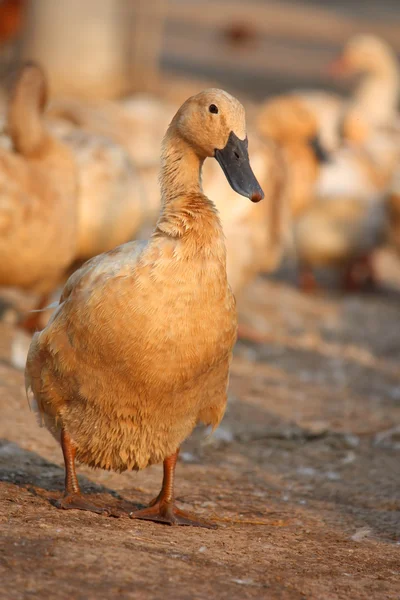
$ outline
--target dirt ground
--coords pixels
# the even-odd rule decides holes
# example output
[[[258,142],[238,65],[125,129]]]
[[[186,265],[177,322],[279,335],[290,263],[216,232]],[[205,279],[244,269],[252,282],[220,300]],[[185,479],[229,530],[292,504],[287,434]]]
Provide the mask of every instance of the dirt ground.
[[[118,519],[81,512],[57,510],[48,500],[60,496],[63,486],[62,452],[47,432],[39,428],[26,403],[22,373],[10,367],[9,356],[13,325],[0,323],[0,564],[0,599],[101,599],[106,598],[183,599],[400,599],[400,335],[399,331],[400,291],[385,287],[377,293],[365,295],[322,295],[307,297],[285,282],[261,279],[251,286],[241,304],[242,322],[252,325],[266,340],[261,344],[238,342],[233,361],[228,410],[222,426],[210,439],[199,429],[184,446],[177,474],[177,492],[180,506],[216,522],[217,530],[170,527],[123,518]],[[121,504],[121,498],[141,506],[158,492],[162,470],[158,465],[138,474],[116,474],[79,468],[83,490],[101,500]]]

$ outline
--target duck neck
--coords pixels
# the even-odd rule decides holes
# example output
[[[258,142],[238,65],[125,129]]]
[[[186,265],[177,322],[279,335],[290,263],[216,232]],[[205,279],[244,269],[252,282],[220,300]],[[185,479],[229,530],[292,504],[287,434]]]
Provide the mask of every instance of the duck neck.
[[[200,157],[194,148],[176,132],[172,122],[163,142],[160,179],[162,206],[160,216],[154,233],[156,237],[162,236],[179,239],[185,242],[197,253],[205,251],[209,253],[211,247],[225,257],[225,250],[221,225],[216,207],[213,202],[204,195],[201,182],[201,172],[204,158]],[[221,240],[221,244],[216,243],[216,240]]]
[[[7,128],[11,137],[15,151],[27,157],[41,153],[49,138],[43,124],[43,117],[44,107],[46,100],[46,90],[44,80],[38,78],[37,80],[26,82],[23,80],[17,84],[13,94],[8,108],[7,121]]]
[[[371,71],[363,77],[354,95],[354,100],[357,107],[367,114],[373,125],[379,126],[389,124],[395,118],[400,90],[400,77],[397,65],[392,61],[387,60],[387,64],[382,64],[381,67]]]

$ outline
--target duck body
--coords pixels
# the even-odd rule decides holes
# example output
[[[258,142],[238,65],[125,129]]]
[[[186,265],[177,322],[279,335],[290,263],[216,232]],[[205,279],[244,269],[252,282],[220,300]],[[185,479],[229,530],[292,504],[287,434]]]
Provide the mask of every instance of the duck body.
[[[138,172],[124,148],[106,136],[82,130],[65,123],[52,121],[52,130],[70,150],[74,156],[77,164],[79,184],[78,191],[78,213],[76,259],[83,261],[131,240],[140,228],[147,215],[145,192]]]
[[[380,197],[359,198],[361,197],[336,196],[332,198],[326,198],[316,201],[310,209],[298,219],[295,225],[294,233],[297,255],[301,264],[311,267],[322,267],[345,268],[353,262],[367,256],[384,241],[387,224],[387,214],[385,204]]]
[[[73,261],[76,245],[77,210],[75,198],[77,182],[76,163],[68,149],[45,130],[42,123],[42,112],[44,108],[46,92],[44,75],[38,66],[30,63],[22,69],[10,105],[7,123],[13,148],[0,147],[0,285],[17,286],[44,293],[50,291],[58,282],[67,267]]]
[[[75,189],[74,172],[75,167],[71,158],[57,151],[57,156],[31,158],[28,162],[22,157],[0,150],[0,280],[2,284],[32,289],[39,292],[45,290],[55,284],[73,259],[75,248],[76,215],[73,201]],[[60,180],[66,181],[66,187],[60,187]]]
[[[262,192],[251,170],[248,160],[243,107],[233,98],[220,90],[209,90],[189,99],[176,114],[164,139],[161,170],[162,210],[154,233],[147,242],[131,242],[93,259],[72,275],[66,285],[58,308],[46,328],[34,336],[27,360],[26,377],[41,416],[49,429],[61,441],[67,472],[66,495],[61,508],[82,508],[82,499],[73,466],[73,458],[92,466],[115,470],[136,469],[164,460],[164,478],[162,491],[152,505],[137,517],[176,522],[171,483],[179,446],[199,421],[217,427],[225,410],[229,366],[237,328],[235,301],[226,276],[226,252],[221,224],[214,204],[203,194],[200,181],[202,163],[207,156],[217,158],[234,188],[255,201],[262,199]],[[216,116],[221,111],[225,119]]]
[[[72,276],[65,289],[59,309],[43,332],[36,334],[29,356],[45,356],[46,370],[37,376],[34,369],[29,375],[35,397],[51,431],[59,438],[61,421],[76,444],[78,460],[91,466],[114,470],[139,469],[161,461],[176,450],[200,420],[217,427],[224,413],[230,356],[236,335],[235,299],[226,283],[224,246],[220,242],[221,230],[216,213],[208,216],[216,229],[202,255],[193,260],[193,242],[156,238],[146,243],[132,242],[93,259]],[[173,310],[173,319],[164,318]]]

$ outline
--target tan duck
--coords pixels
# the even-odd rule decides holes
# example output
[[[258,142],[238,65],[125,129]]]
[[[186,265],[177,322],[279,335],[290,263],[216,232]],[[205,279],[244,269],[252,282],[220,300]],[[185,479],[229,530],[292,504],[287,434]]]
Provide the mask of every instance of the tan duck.
[[[77,173],[74,159],[68,148],[49,133],[43,125],[43,113],[46,105],[47,93],[46,79],[40,67],[30,62],[21,69],[10,101],[6,125],[13,147],[7,150],[1,143],[0,152],[0,184],[1,192],[0,215],[0,285],[21,287],[44,295],[50,292],[59,282],[75,255],[77,210],[76,199]]]
[[[338,270],[343,287],[346,291],[357,290],[365,284],[375,285],[375,276],[372,258],[373,251],[385,241],[387,229],[387,206],[380,195],[367,197],[336,196],[317,200],[297,221],[294,227],[296,252],[300,269],[300,286],[307,291],[313,291],[317,286],[314,276],[314,269],[321,268]]]
[[[327,160],[327,154],[320,142],[318,135],[318,123],[314,115],[305,105],[303,101],[295,96],[285,95],[275,97],[265,102],[261,107],[258,114],[256,123],[259,132],[265,139],[274,141],[282,153],[286,177],[286,191],[290,213],[294,219],[305,210],[313,199],[315,185],[321,168],[321,164]]]
[[[300,282],[305,290],[315,289],[316,285],[313,274],[314,268],[333,268],[342,274],[343,289],[357,289],[365,283],[374,284],[375,280],[372,258],[373,251],[386,239],[388,222],[387,203],[387,194],[388,180],[367,151],[361,148],[344,147],[331,156],[330,162],[323,167],[315,187],[315,198],[308,208],[294,223],[294,237],[297,256],[301,270]]]
[[[234,190],[254,201],[262,200],[262,191],[249,166],[244,109],[239,102],[223,90],[210,89],[188,99],[173,118],[163,141],[161,175],[162,210],[154,232],[148,241],[128,243],[93,259],[72,275],[65,287],[58,308],[46,328],[34,336],[27,361],[26,378],[44,423],[61,443],[66,467],[66,491],[58,507],[102,511],[80,494],[75,471],[75,459],[90,466],[119,471],[141,469],[164,460],[164,477],[161,492],[148,508],[132,513],[132,517],[185,525],[203,525],[199,521],[177,509],[174,502],[174,471],[180,445],[199,421],[217,427],[225,411],[229,366],[237,328],[235,301],[226,277],[226,253],[222,228],[215,206],[203,193],[201,185],[201,168],[206,157],[216,157]]]
[[[361,75],[361,80],[354,91],[350,100],[350,106],[360,111],[373,127],[378,127],[392,125],[398,118],[398,103],[400,92],[400,74],[398,61],[395,53],[385,41],[376,36],[364,34],[360,34],[353,37],[349,40],[339,57],[330,66],[330,73],[341,75]]]
[[[369,133],[373,133],[376,127],[391,127],[398,118],[397,110],[400,88],[400,78],[398,62],[395,54],[388,44],[376,36],[368,35],[356,35],[350,39],[337,59],[330,64],[327,69],[331,75],[360,75],[360,80],[350,98],[345,98],[340,95],[319,90],[295,90],[289,94],[280,97],[283,101],[286,97],[288,102],[297,102],[306,110],[312,113],[318,124],[318,137],[324,149],[331,152],[336,150],[346,136],[346,127],[344,122],[347,118],[351,118],[355,127],[362,121],[361,130],[364,123],[368,124]],[[362,131],[362,137],[365,142],[365,131]],[[348,111],[353,116],[347,117]],[[355,141],[350,133],[350,140]]]

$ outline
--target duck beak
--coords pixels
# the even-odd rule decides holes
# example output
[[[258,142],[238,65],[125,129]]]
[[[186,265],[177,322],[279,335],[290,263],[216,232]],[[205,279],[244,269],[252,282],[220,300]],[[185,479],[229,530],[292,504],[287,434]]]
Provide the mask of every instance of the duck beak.
[[[318,135],[309,140],[309,144],[313,151],[318,162],[323,163],[328,163],[330,158],[329,154],[328,153],[322,145]]]
[[[258,202],[264,198],[264,194],[250,166],[248,151],[248,141],[246,136],[245,140],[241,140],[231,131],[226,146],[222,149],[215,149],[215,158],[219,163],[232,189],[241,195],[247,197],[253,202]]]
[[[350,66],[344,57],[340,56],[333,60],[327,65],[326,70],[327,74],[332,77],[339,78],[348,75],[351,70]]]

